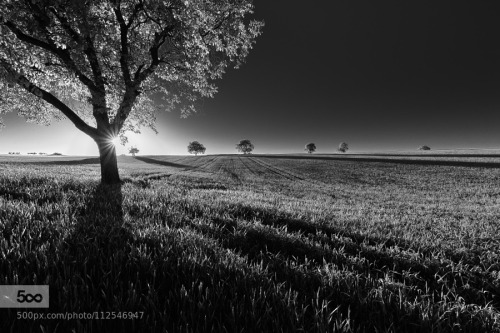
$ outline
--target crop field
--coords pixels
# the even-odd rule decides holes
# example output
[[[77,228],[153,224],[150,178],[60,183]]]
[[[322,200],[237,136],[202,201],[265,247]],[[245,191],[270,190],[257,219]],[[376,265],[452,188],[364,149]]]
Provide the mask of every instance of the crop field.
[[[50,288],[50,309],[29,309],[39,315],[53,313],[127,313],[115,319],[19,319],[18,309],[0,309],[0,332],[404,332],[500,332],[500,155],[430,154],[420,156],[316,155],[225,155],[189,156],[122,156],[118,158],[122,184],[118,186],[100,186],[99,159],[86,157],[34,157],[0,156],[0,284],[48,284]]]

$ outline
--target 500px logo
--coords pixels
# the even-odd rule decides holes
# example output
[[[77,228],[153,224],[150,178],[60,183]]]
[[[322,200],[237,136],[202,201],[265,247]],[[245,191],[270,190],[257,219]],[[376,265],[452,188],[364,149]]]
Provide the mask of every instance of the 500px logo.
[[[34,301],[38,303],[40,303],[43,299],[43,298],[42,294],[34,294],[36,295],[28,294],[24,294],[25,290],[18,290],[17,299],[18,302],[21,303],[27,302],[30,303]]]
[[[0,308],[49,308],[49,285],[0,285]]]

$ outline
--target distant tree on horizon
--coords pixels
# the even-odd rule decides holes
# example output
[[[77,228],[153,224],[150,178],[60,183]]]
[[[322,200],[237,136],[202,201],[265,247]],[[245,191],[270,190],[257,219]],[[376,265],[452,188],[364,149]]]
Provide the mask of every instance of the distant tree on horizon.
[[[134,154],[139,153],[139,149],[135,147],[130,147],[129,151],[130,155],[131,153],[134,158],[135,156],[136,155]]]
[[[242,140],[236,145],[236,149],[244,154],[249,154],[253,151],[254,147],[250,140],[246,139],[243,140]]]
[[[197,141],[192,141],[194,142],[190,142],[187,148],[188,148],[188,152],[191,154],[195,154],[196,157],[198,153],[204,154],[206,150],[206,149],[202,144]]]
[[[417,149],[420,150],[428,151],[432,149],[428,146],[426,145],[425,145],[422,146]]]
[[[304,151],[305,149],[308,153],[312,153],[316,151],[316,149],[317,149],[315,144],[314,143],[310,143],[306,145]]]
[[[345,153],[349,148],[348,144],[346,142],[342,142],[339,144],[338,151],[339,151],[343,153]]]

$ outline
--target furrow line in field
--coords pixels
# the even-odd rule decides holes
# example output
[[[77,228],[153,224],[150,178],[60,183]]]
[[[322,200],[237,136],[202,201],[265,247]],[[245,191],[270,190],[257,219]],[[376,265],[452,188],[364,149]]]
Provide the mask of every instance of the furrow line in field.
[[[226,179],[224,176],[225,172],[224,171],[224,164],[219,158],[217,162],[214,162],[214,168],[215,166],[213,173],[215,176],[220,182],[224,182]]]
[[[266,174],[267,168],[264,167],[256,162],[251,158],[250,157],[246,160],[250,163],[247,164],[249,169],[253,171],[253,172],[257,174],[257,176],[262,177]],[[246,158],[241,158],[244,159]]]
[[[251,158],[253,162],[268,170],[285,178],[293,181],[297,183],[302,183],[308,186],[313,186],[318,189],[322,190],[331,195],[335,188],[329,184],[321,181],[305,177],[299,176],[291,172],[286,170],[272,165],[255,158]]]
[[[269,163],[265,162],[264,160],[260,160],[263,164],[269,167],[273,168],[278,171],[288,175],[288,176],[296,179],[300,181],[306,181],[306,178],[290,171],[286,169],[278,167]]]
[[[207,171],[212,171],[206,167],[211,166],[211,165],[215,163],[213,163],[217,158],[217,156],[212,157],[214,158],[208,159],[207,157],[207,160],[202,162],[200,165],[197,165],[193,167],[192,171],[196,170],[196,171],[200,170]]]
[[[301,177],[281,168],[268,164],[257,158],[252,158],[250,158],[268,170],[281,176],[290,180],[295,180],[304,181],[304,178]]]
[[[229,162],[227,167],[224,167],[224,171],[228,174],[231,180],[235,182],[239,185],[242,185],[243,183],[238,174],[236,167],[235,160],[234,158],[230,158]]]
[[[223,177],[224,173],[223,167],[224,165],[223,163],[219,161],[219,166],[216,173],[218,179],[222,182],[224,182],[225,178]]]
[[[206,160],[200,162],[202,163],[197,164],[191,163],[193,162],[199,162],[201,158],[199,158],[195,160],[190,159],[190,163],[187,163],[191,166],[190,168],[183,171],[189,174],[197,172],[206,172],[210,173],[214,172],[211,170],[207,170],[206,167],[212,164],[212,162],[217,158],[215,157],[209,159],[209,157],[206,157]]]
[[[301,182],[306,184],[310,186],[313,185],[319,189],[326,190],[329,194],[333,190],[335,190],[335,187],[330,184],[323,182],[323,181],[307,177],[308,176],[300,176],[296,174],[293,172],[278,167],[263,161],[264,160],[260,160],[263,164],[281,171],[285,173],[286,173],[292,177],[294,177],[297,182]]]
[[[242,157],[238,156],[238,158],[240,162],[244,167],[247,170],[253,175],[256,176],[258,176],[258,174],[248,166],[248,165],[244,160]]]
[[[230,158],[224,159],[225,163],[221,163],[218,172],[220,178],[226,181],[228,180],[234,182],[239,185],[243,183],[237,173],[234,161],[234,158]]]
[[[264,175],[267,173],[274,174],[289,180],[293,180],[272,169],[267,167],[264,165],[255,160],[255,159],[251,157],[247,158],[255,165],[260,169],[262,169],[263,170],[261,174]]]

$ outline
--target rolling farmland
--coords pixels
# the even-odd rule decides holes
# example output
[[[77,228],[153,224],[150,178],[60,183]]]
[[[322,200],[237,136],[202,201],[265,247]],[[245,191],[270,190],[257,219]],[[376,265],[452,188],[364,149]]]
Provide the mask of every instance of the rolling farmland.
[[[2,331],[100,331],[104,330],[137,331],[207,332],[307,331],[314,332],[500,332],[500,158],[496,156],[459,156],[219,155],[202,156],[156,156],[118,157],[122,186],[99,187],[99,164],[96,158],[58,157],[0,157],[0,272],[1,284],[50,284],[50,308],[36,313],[61,312],[123,311],[143,314],[141,318],[116,320],[16,320],[16,311],[0,309]]]

